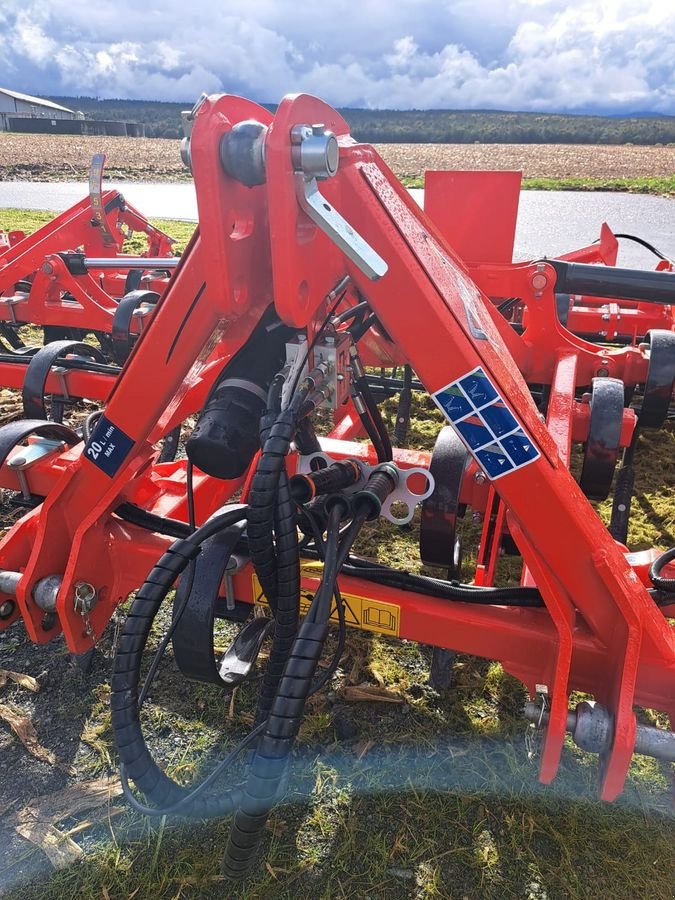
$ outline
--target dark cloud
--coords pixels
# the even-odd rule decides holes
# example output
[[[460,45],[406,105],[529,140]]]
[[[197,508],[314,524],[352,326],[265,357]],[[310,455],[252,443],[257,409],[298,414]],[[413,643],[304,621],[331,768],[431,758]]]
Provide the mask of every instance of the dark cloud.
[[[218,5],[209,0],[167,0],[156,8],[135,0],[96,5],[89,0],[3,0],[0,12],[2,43],[0,85],[33,93],[189,101],[203,91],[239,92],[259,101],[274,101],[290,91],[310,91],[337,105],[406,108],[510,108],[540,110],[651,110],[675,114],[672,50],[675,8],[661,0],[614,0],[610,2],[533,0],[410,0],[398,5],[388,0],[295,0],[232,0]]]

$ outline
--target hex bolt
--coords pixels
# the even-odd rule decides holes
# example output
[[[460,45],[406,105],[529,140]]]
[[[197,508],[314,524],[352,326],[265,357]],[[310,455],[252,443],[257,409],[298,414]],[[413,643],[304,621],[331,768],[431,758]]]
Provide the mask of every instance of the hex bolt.
[[[474,482],[479,485],[483,485],[487,479],[485,474],[481,471],[477,471],[474,476]]]

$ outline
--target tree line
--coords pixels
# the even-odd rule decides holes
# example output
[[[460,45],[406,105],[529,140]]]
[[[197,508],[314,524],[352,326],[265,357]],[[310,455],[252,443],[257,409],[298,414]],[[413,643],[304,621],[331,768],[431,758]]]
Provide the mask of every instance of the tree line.
[[[341,109],[342,113],[357,140],[373,143],[525,143],[614,144],[633,144],[646,145],[675,143],[675,116],[641,116],[622,117],[550,114],[480,110],[389,110]],[[148,137],[177,138],[182,136],[181,111],[190,108],[190,103],[123,100],[103,100],[85,97],[49,97],[52,101],[83,112],[89,119],[118,120],[144,123]],[[265,105],[272,111],[276,107]]]

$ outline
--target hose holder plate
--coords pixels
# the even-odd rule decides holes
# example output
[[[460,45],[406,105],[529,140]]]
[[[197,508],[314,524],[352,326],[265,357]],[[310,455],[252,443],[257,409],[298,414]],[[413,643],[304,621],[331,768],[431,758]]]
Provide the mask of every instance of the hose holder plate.
[[[382,504],[381,516],[396,525],[406,525],[412,520],[416,506],[432,494],[435,488],[435,479],[428,469],[420,467],[403,468],[396,466],[399,474],[399,481],[395,488]],[[316,470],[316,460],[322,460],[327,467],[336,461],[324,453],[319,452],[303,456],[298,455],[297,474],[306,474]],[[342,490],[344,494],[349,495],[355,493],[364,487],[371,473],[376,467],[359,460],[354,460],[360,469],[362,474],[356,483]],[[400,516],[396,515],[392,508],[396,504],[404,504],[407,508],[407,514]],[[412,489],[419,478],[424,478],[425,487],[421,493]]]

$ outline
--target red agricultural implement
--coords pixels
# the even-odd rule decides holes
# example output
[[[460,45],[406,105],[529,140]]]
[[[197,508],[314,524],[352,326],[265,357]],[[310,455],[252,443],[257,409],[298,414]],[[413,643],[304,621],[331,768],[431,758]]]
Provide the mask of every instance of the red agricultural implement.
[[[26,350],[18,332],[23,324],[43,327],[45,343],[61,339],[81,339],[89,333],[97,337],[102,348],[119,361],[124,361],[143,321],[164,289],[178,261],[172,252],[173,239],[155,227],[125,200],[119,191],[101,189],[104,156],[93,157],[88,196],[28,237],[21,232],[0,233],[0,338],[6,350]],[[147,248],[140,256],[123,254],[124,242],[135,233],[144,234]]]
[[[217,96],[199,102],[184,152],[195,178],[200,225],[122,369],[88,358],[80,345],[66,359],[36,354],[22,374],[29,418],[0,428],[0,483],[31,507],[0,543],[1,626],[21,618],[32,640],[45,643],[61,632],[72,654],[87,654],[121,601],[137,590],[119,645],[112,686],[113,723],[126,792],[135,807],[154,815],[234,816],[223,870],[234,879],[248,871],[269,811],[277,799],[308,696],[326,682],[339,663],[346,625],[435,646],[437,664],[449,650],[495,659],[526,685],[534,699],[527,714],[545,728],[539,778],[554,779],[567,730],[583,748],[599,753],[599,796],[608,801],[619,795],[634,751],[675,762],[675,732],[637,725],[634,706],[675,713],[675,551],[627,550],[637,430],[660,428],[673,413],[675,277],[667,261],[655,272],[616,268],[616,238],[604,228],[599,243],[559,258],[513,264],[508,246],[509,215],[495,207],[503,247],[498,255],[480,228],[462,230],[462,204],[495,202],[491,189],[452,187],[442,215],[422,212],[370,147],[353,142],[343,119],[321,100],[301,95],[284,98],[275,115],[241,97]],[[264,640],[269,646],[252,733],[198,786],[182,787],[160,769],[146,746],[138,712],[168,641],[183,675],[230,690],[251,676]],[[350,550],[365,522],[408,523],[421,502],[421,559],[448,571],[448,579],[415,575],[358,557]],[[393,447],[377,404],[378,397],[401,391],[395,444],[401,442],[413,389],[428,393],[447,421],[432,453]],[[45,396],[64,400],[60,368],[68,371],[68,395],[106,401],[84,434],[46,417]],[[457,520],[470,507],[484,522],[475,575],[470,584],[459,582]],[[141,661],[156,613],[177,582],[171,621],[142,688]],[[186,443],[187,459],[159,463],[157,444],[195,413],[199,418]],[[253,748],[245,782],[224,792],[211,789],[215,779],[243,748]],[[519,585],[496,587],[495,564],[504,550],[523,559]],[[216,618],[243,623],[228,651],[217,657],[213,638]],[[317,670],[331,622],[341,633],[335,656],[325,669]],[[612,519],[607,528],[589,502],[612,493]],[[582,445],[583,462],[578,482],[569,470],[573,443]],[[316,411],[333,413],[331,433],[316,437]],[[569,709],[570,692],[583,691],[595,698]],[[456,256],[452,235],[475,236]],[[373,368],[404,368],[391,376],[373,375]],[[146,799],[141,804],[129,790],[130,779]]]

